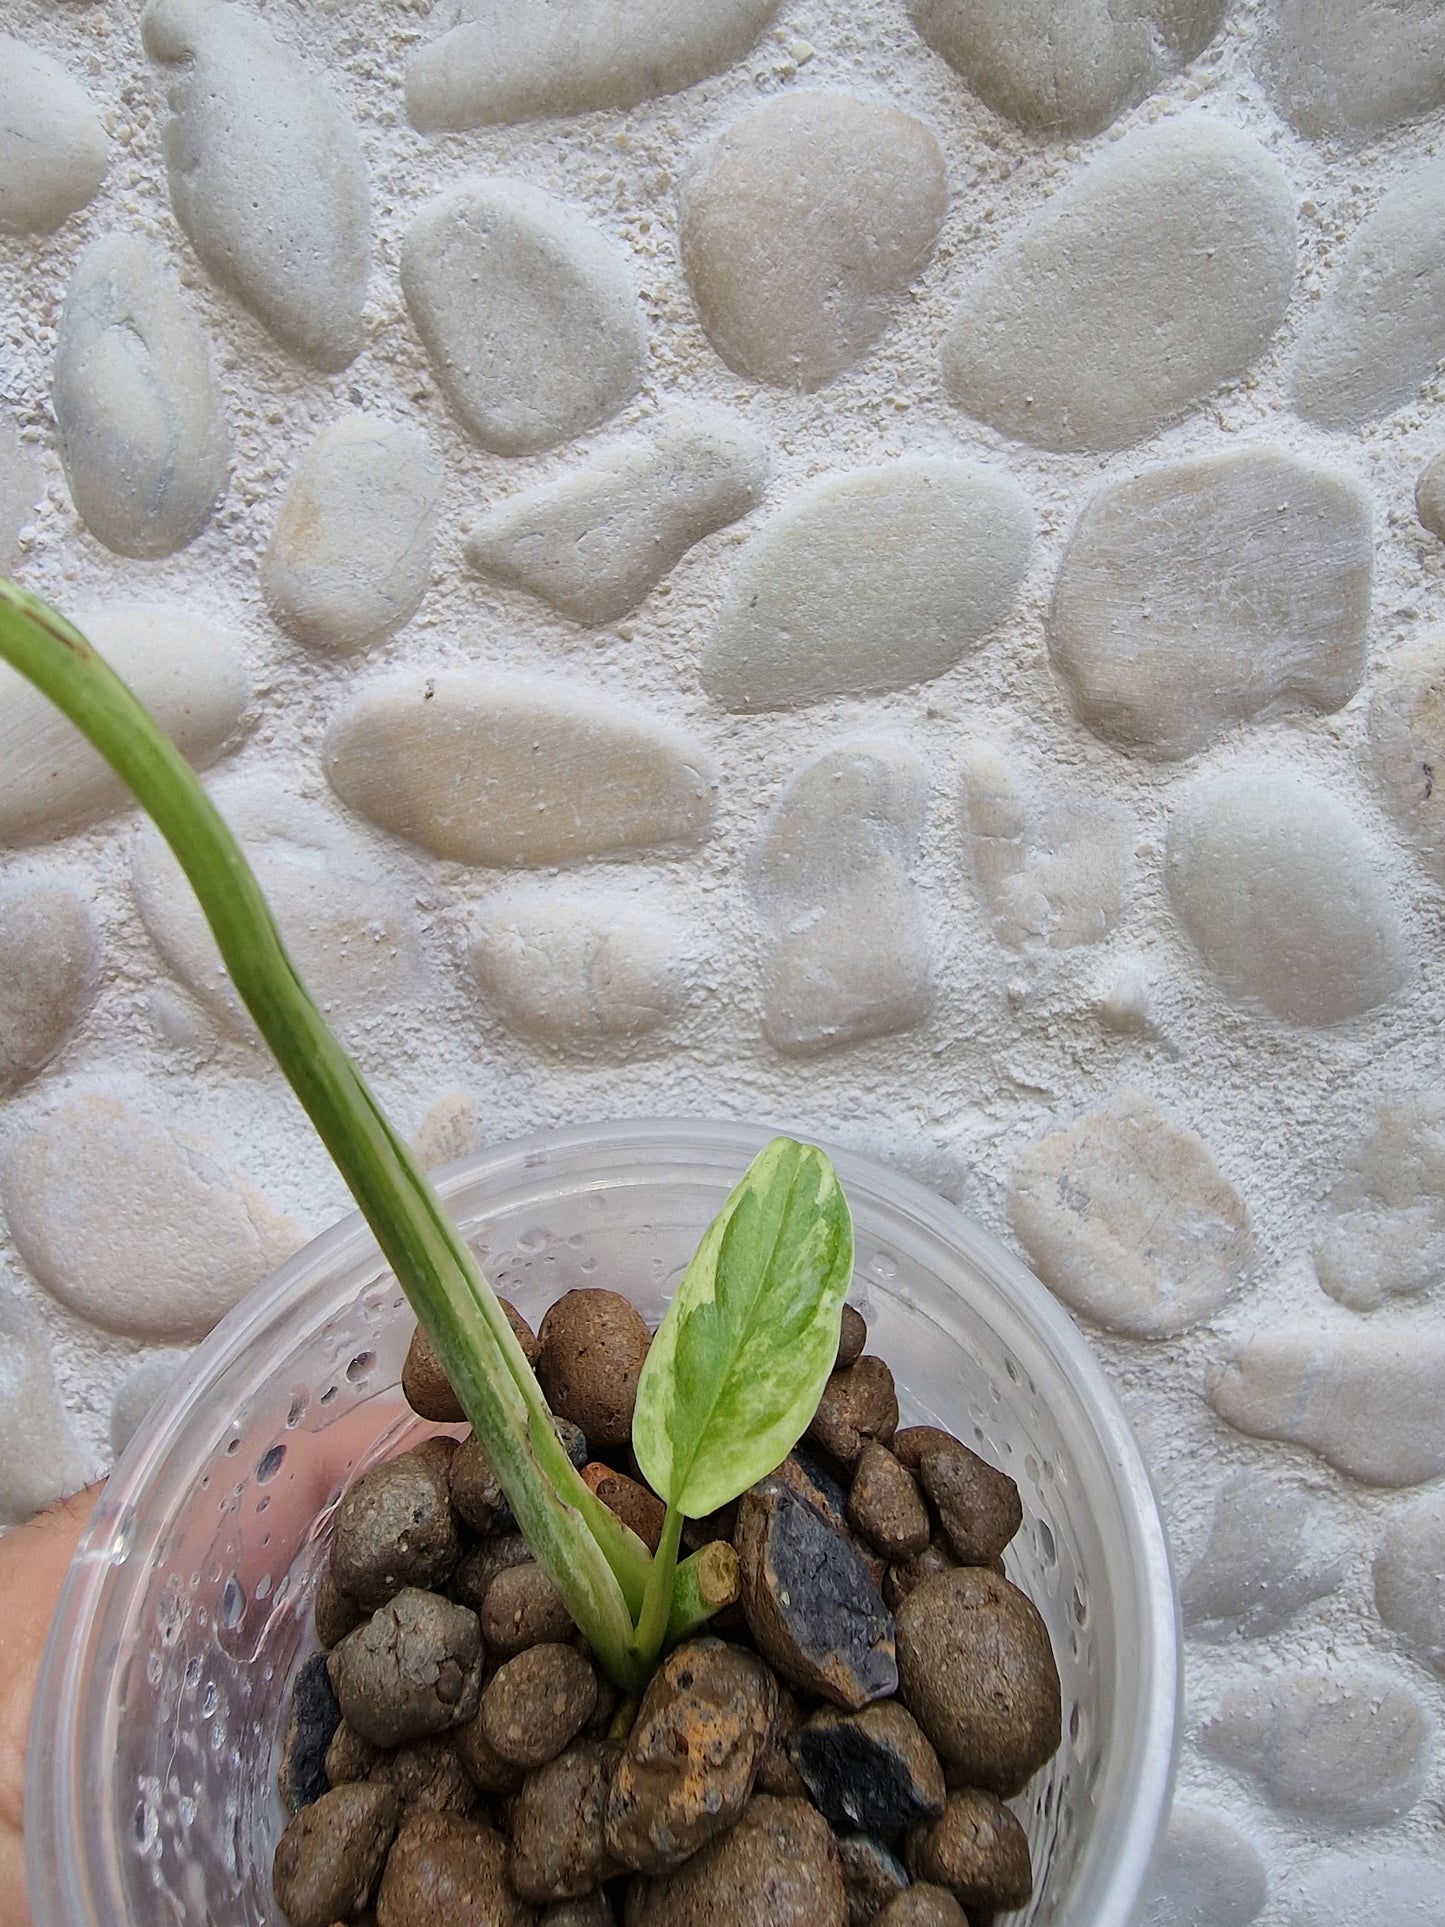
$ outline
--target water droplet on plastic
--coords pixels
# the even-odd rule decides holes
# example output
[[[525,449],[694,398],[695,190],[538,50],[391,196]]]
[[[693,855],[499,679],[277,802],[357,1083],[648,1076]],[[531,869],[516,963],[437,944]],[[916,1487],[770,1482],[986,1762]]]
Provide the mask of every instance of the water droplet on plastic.
[[[275,1477],[285,1460],[286,1448],[284,1444],[276,1444],[269,1448],[262,1456],[257,1465],[256,1476],[258,1483],[265,1484]]]
[[[356,1384],[365,1382],[370,1376],[376,1365],[376,1355],[374,1351],[366,1350],[353,1357],[346,1369],[346,1376],[349,1382]]]
[[[148,1853],[154,1845],[158,1836],[159,1824],[158,1814],[149,1799],[142,1799],[136,1806],[133,1823],[134,1835],[137,1848],[141,1853]]]
[[[217,1615],[217,1623],[221,1629],[230,1631],[239,1626],[246,1610],[246,1595],[234,1573],[228,1577],[222,1593]]]
[[[186,1689],[193,1692],[200,1682],[203,1671],[203,1663],[199,1656],[194,1656],[187,1664],[184,1675],[184,1684]]]
[[[219,1701],[219,1696],[217,1687],[214,1681],[208,1681],[203,1694],[200,1707],[202,1718],[209,1720],[215,1715]]]
[[[300,1423],[310,1405],[310,1394],[308,1388],[298,1387],[293,1391],[286,1421],[286,1429],[292,1429]]]
[[[890,1280],[896,1276],[898,1268],[895,1258],[888,1252],[880,1250],[874,1253],[870,1260],[869,1268],[873,1275],[882,1280]]]
[[[135,1526],[135,1514],[133,1509],[127,1508],[118,1523],[111,1544],[110,1561],[113,1566],[122,1566],[126,1561],[134,1544]]]

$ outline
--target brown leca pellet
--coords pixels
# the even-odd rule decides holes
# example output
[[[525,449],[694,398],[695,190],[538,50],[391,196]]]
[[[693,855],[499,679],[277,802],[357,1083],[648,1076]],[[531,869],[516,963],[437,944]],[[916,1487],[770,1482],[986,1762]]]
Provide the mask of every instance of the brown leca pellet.
[[[483,1688],[479,1714],[484,1734],[495,1755],[527,1771],[555,1759],[586,1724],[596,1706],[597,1680],[589,1661],[570,1646],[549,1642],[532,1646],[504,1663]]]
[[[942,1816],[911,1829],[904,1854],[914,1877],[946,1886],[965,1907],[986,1910],[1011,1910],[1024,1906],[1031,1896],[1033,1883],[1027,1835],[1015,1815],[998,1798],[979,1788],[950,1793]]]
[[[358,1912],[370,1896],[396,1829],[401,1804],[388,1784],[364,1782],[337,1787],[294,1816],[282,1833],[273,1861],[273,1888],[278,1903],[290,1927],[327,1927]]]
[[[890,1565],[882,1589],[886,1603],[895,1613],[904,1598],[926,1579],[938,1573],[955,1569],[960,1563],[947,1545],[935,1538],[919,1553],[908,1560]]]
[[[789,1753],[789,1741],[803,1724],[803,1713],[795,1696],[786,1686],[780,1686],[777,1709],[767,1742],[759,1759],[754,1783],[756,1791],[786,1798],[808,1798],[807,1789]]]
[[[607,1741],[583,1741],[529,1775],[513,1805],[511,1819],[512,1843],[509,1873],[511,1884],[523,1898],[537,1904],[583,1897],[616,1869],[605,1844],[606,1807],[620,1749]]]
[[[325,1757],[325,1773],[332,1787],[370,1778],[385,1761],[383,1750],[364,1738],[343,1719],[332,1738]]]
[[[595,1445],[625,1446],[630,1437],[638,1380],[650,1343],[648,1328],[633,1304],[616,1292],[593,1288],[570,1290],[546,1312],[538,1332],[537,1374],[553,1412],[576,1423]]]
[[[406,1821],[397,1834],[377,1896],[378,1927],[441,1927],[441,1923],[476,1923],[476,1927],[532,1927],[533,1911],[513,1894],[505,1878],[507,1851],[504,1836],[478,1821],[448,1814],[420,1814]]]
[[[505,1796],[515,1792],[522,1782],[522,1771],[496,1754],[487,1739],[479,1717],[456,1729],[450,1736],[458,1757],[468,1775],[479,1789],[492,1795]]]
[[[318,1639],[323,1647],[328,1649],[338,1643],[367,1616],[366,1611],[340,1589],[327,1563],[319,1575],[313,1609],[313,1619]]]
[[[450,1590],[457,1601],[480,1614],[486,1594],[495,1579],[501,1572],[523,1564],[533,1563],[530,1549],[521,1533],[510,1532],[485,1539],[465,1552],[459,1561],[453,1575]]]
[[[337,1510],[330,1543],[330,1572],[339,1590],[369,1610],[379,1607],[406,1586],[430,1589],[448,1576],[455,1562],[458,1548],[457,1531],[444,1475],[434,1459],[411,1453],[371,1468],[349,1488]]]
[[[600,1500],[644,1542],[650,1552],[657,1552],[666,1510],[665,1506],[647,1486],[595,1460],[582,1467],[582,1479]]]
[[[846,1304],[842,1307],[839,1346],[834,1366],[835,1371],[847,1370],[862,1355],[867,1343],[868,1327],[861,1314],[852,1305]]]
[[[482,1447],[474,1436],[470,1436],[459,1445],[452,1459],[449,1472],[449,1487],[451,1502],[463,1522],[481,1536],[489,1534],[506,1506],[505,1496]]]
[[[930,1542],[931,1526],[929,1512],[913,1475],[883,1445],[868,1443],[858,1457],[847,1505],[847,1521],[892,1563],[899,1563],[922,1552]]]
[[[505,1298],[498,1299],[500,1305],[529,1365],[535,1367],[538,1351],[538,1339],[531,1326],[511,1301]]]
[[[929,1883],[915,1883],[893,1899],[874,1918],[873,1927],[969,1927],[969,1921],[958,1901],[946,1888]]]
[[[328,1671],[343,1717],[357,1732],[377,1746],[389,1747],[428,1737],[473,1718],[479,1701],[482,1637],[476,1614],[435,1593],[406,1587],[337,1646],[328,1657]]]
[[[419,1324],[415,1330],[403,1365],[401,1383],[404,1397],[418,1415],[435,1423],[464,1423],[465,1415],[426,1332]]]
[[[1044,1623],[1034,1605],[1009,1582],[985,1568],[962,1566],[923,1581],[898,1607],[895,1630],[900,1695],[946,1764],[970,1782],[1005,1797],[1016,1793],[1057,1748],[1061,1734],[1061,1685]]]
[[[806,1435],[844,1465],[853,1465],[867,1442],[888,1443],[897,1428],[899,1413],[893,1375],[884,1361],[866,1353],[845,1371],[835,1372],[828,1380]]]
[[[501,1656],[511,1656],[540,1643],[566,1640],[575,1630],[572,1619],[549,1577],[535,1561],[501,1571],[490,1585],[482,1602],[481,1623],[487,1646]]]
[[[1016,1483],[956,1440],[949,1439],[924,1449],[917,1464],[921,1486],[936,1510],[945,1538],[963,1564],[988,1565],[1000,1557],[1022,1523],[1022,1506]]]
[[[477,1788],[465,1770],[449,1736],[425,1739],[399,1748],[387,1759],[386,1776],[402,1803],[404,1819],[421,1812],[471,1813],[477,1806]]]

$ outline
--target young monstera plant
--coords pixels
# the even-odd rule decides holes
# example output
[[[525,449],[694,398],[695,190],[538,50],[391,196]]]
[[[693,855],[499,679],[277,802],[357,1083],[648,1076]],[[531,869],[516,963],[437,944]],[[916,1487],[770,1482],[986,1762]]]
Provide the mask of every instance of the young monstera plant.
[[[736,1568],[730,1548],[714,1545],[678,1564],[682,1523],[715,1511],[781,1462],[811,1419],[837,1352],[842,1306],[852,1273],[852,1222],[835,1173],[821,1150],[778,1137],[757,1156],[708,1230],[652,1343],[638,1389],[633,1438],[638,1463],[667,1510],[655,1555],[586,1486],[559,1443],[543,1393],[494,1294],[430,1184],[301,982],[238,844],[174,744],[76,628],[36,596],[0,577],[0,657],[36,685],[79,729],[120,776],[170,845],[207,917],[231,979],[347,1184],[437,1353],[533,1551],[608,1673],[628,1693],[639,1690],[663,1649],[736,1595]]]

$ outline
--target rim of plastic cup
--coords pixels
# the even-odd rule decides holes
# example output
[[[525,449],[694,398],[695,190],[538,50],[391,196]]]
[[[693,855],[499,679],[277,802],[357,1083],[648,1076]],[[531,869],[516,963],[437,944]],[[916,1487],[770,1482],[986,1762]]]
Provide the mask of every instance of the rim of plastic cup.
[[[947,1200],[868,1153],[825,1145],[852,1202],[875,1201],[923,1236],[963,1256],[993,1287],[1021,1342],[1010,1349],[1043,1351],[1101,1444],[1127,1545],[1127,1570],[1139,1624],[1150,1637],[1131,1658],[1145,1672],[1137,1681],[1138,1716],[1118,1797],[1128,1817],[1087,1927],[1129,1927],[1138,1917],[1149,1872],[1170,1809],[1182,1720],[1182,1637],[1167,1540],[1154,1488],[1131,1427],[1097,1359],[1063,1307],[1015,1255]],[[38,1927],[117,1927],[88,1919],[77,1874],[84,1841],[94,1837],[95,1814],[78,1810],[71,1747],[80,1741],[82,1669],[74,1665],[116,1565],[111,1552],[121,1512],[138,1508],[210,1384],[267,1333],[301,1286],[364,1260],[377,1244],[355,1210],[306,1244],[231,1310],[195,1350],[166,1398],[147,1416],[108,1480],[69,1569],[48,1638],[34,1697],[25,1791],[27,1873]],[[617,1172],[634,1162],[655,1175],[658,1165],[716,1164],[717,1153],[734,1154],[739,1167],[779,1129],[817,1141],[808,1130],[686,1118],[643,1118],[542,1129],[456,1161],[430,1175],[443,1201],[479,1188],[506,1189],[519,1178],[584,1152],[614,1162]]]

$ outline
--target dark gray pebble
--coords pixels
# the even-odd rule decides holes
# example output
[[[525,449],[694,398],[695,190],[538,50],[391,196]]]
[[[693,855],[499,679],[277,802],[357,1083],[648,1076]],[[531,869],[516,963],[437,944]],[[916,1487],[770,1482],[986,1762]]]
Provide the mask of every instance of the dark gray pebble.
[[[834,1827],[887,1836],[942,1814],[946,1797],[943,1770],[934,1750],[912,1716],[896,1701],[881,1701],[853,1715],[822,1708],[791,1738],[790,1752],[812,1800]]]
[[[327,1655],[323,1652],[309,1656],[297,1673],[293,1689],[292,1709],[284,1741],[279,1783],[282,1801],[292,1813],[317,1800],[330,1787],[326,1771],[327,1751],[341,1722],[341,1712],[327,1673]]]
[[[847,1533],[839,1530],[775,1475],[754,1486],[740,1501],[735,1543],[740,1563],[742,1600],[750,1631],[759,1649],[789,1684],[852,1710],[893,1693],[897,1684],[893,1620],[859,1552]]]

